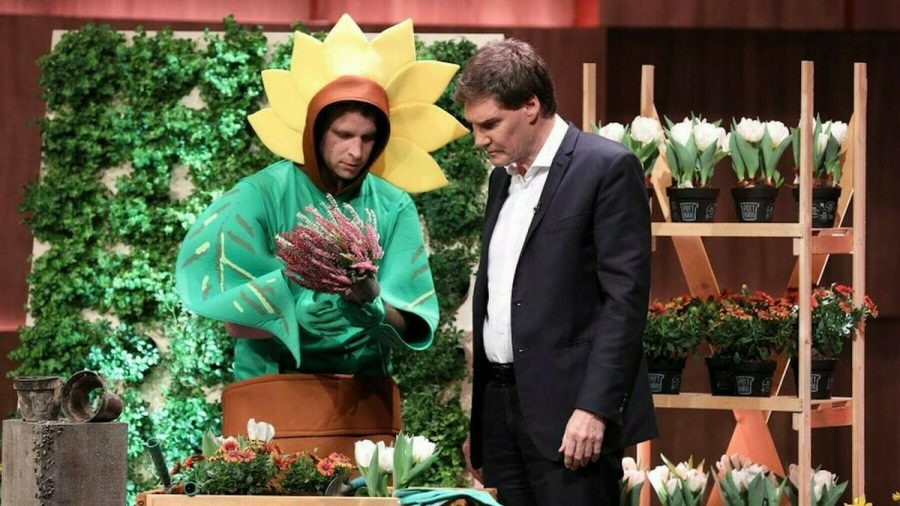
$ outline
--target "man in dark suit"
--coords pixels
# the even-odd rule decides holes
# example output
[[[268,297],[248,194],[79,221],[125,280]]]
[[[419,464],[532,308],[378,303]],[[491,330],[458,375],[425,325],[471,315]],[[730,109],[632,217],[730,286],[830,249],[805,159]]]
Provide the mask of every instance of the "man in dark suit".
[[[473,300],[474,332],[474,368],[470,446],[473,468],[483,467],[484,485],[498,487],[500,502],[506,505],[618,505],[618,480],[622,477],[621,459],[625,447],[658,435],[641,341],[648,303],[650,278],[650,218],[639,160],[619,144],[580,131],[557,116],[553,84],[545,64],[528,44],[513,39],[486,45],[471,58],[459,79],[455,97],[473,128],[476,145],[486,150],[492,165],[480,260]]]

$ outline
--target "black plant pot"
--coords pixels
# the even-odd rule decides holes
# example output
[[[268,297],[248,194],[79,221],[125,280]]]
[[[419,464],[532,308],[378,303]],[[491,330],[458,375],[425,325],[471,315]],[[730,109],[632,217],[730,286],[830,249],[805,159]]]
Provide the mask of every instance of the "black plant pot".
[[[734,379],[734,391],[733,395],[741,396],[762,397],[766,397],[771,394],[772,378],[776,365],[776,361],[755,361],[751,362],[741,362],[735,363],[733,367]]]
[[[828,228],[834,226],[838,200],[841,194],[841,187],[814,187],[812,190],[812,228]],[[795,201],[799,203],[799,187],[794,187],[792,191]]]
[[[733,395],[734,384],[732,368],[734,361],[729,357],[722,357],[714,356],[712,357],[706,357],[705,361],[708,369],[710,385],[710,390],[712,395]]]
[[[774,216],[775,204],[778,194],[778,189],[770,186],[758,186],[756,187],[740,187],[732,188],[731,191],[735,206],[738,219],[741,222],[771,222]]]
[[[652,393],[665,394],[679,394],[682,381],[682,375],[685,365],[686,359],[648,358],[648,368],[650,384]]]
[[[830,399],[832,396],[832,388],[834,380],[834,375],[837,359],[811,359],[810,392],[811,399]],[[799,392],[799,366],[796,358],[792,358],[791,362],[791,366],[795,383]]]
[[[677,222],[713,222],[719,190],[718,188],[680,188],[668,187],[665,192],[669,198],[672,221]]]

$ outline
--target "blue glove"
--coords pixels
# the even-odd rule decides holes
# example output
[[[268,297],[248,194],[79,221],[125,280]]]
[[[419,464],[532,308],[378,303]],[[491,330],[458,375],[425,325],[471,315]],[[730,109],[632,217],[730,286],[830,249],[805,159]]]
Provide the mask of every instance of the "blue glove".
[[[468,489],[438,489],[408,488],[404,489],[395,490],[394,497],[399,498],[401,505],[416,506],[437,506],[446,504],[449,501],[456,499],[464,498],[471,502],[478,504],[489,506],[501,506],[488,492],[482,490]]]

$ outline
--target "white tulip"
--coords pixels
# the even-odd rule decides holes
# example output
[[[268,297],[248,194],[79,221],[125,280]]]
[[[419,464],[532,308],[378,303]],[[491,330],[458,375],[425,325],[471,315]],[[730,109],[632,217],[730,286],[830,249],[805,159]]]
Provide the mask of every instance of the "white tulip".
[[[372,440],[360,440],[355,443],[354,450],[354,454],[357,466],[360,467],[369,467],[372,462],[373,455],[377,446]]]
[[[731,133],[729,132],[724,135],[720,136],[718,143],[718,150],[727,154],[730,154],[730,145]],[[725,130],[721,129],[724,134]]]
[[[666,481],[665,486],[666,491],[669,496],[675,495],[681,487],[681,481],[677,477],[673,477]]]
[[[709,146],[714,143],[719,143],[720,137],[725,135],[724,129],[717,127],[713,124],[702,121],[693,128],[693,133],[696,144],[700,151],[704,151]]]
[[[747,142],[759,142],[762,138],[764,134],[764,126],[762,122],[753,119],[742,117],[740,121],[736,126],[737,133]]]
[[[674,473],[677,477],[682,479],[687,477],[688,473],[690,469],[685,462],[679,462],[675,468]]]
[[[781,143],[790,136],[789,130],[781,121],[768,121],[765,126],[772,140],[773,147],[777,148]]]
[[[623,125],[619,123],[615,122],[610,122],[605,125],[599,129],[598,134],[599,135],[615,142],[621,142],[625,129]]]
[[[690,119],[686,119],[679,123],[672,126],[669,132],[671,139],[681,145],[687,145],[693,132],[694,127]]]
[[[836,475],[826,470],[818,470],[812,475],[812,479],[814,483],[818,484],[822,484],[826,489],[832,488],[836,483],[837,479]]]
[[[734,469],[730,471],[732,479],[736,486],[739,492],[746,491],[749,487],[749,483],[753,477],[747,470],[743,469]]]
[[[392,447],[386,446],[384,442],[380,441],[377,444],[378,452],[379,466],[382,472],[389,473],[393,472],[393,460],[394,448]]]
[[[693,468],[688,474],[685,480],[688,490],[696,494],[703,490],[705,488],[708,478],[708,474],[705,474]]]
[[[250,418],[247,423],[247,429],[248,439],[258,441],[262,441],[268,443],[274,437],[275,431],[274,427],[272,425],[262,421],[258,422],[253,418]]]
[[[430,441],[426,437],[420,436],[416,436],[412,438],[412,458],[414,463],[418,463],[426,460],[433,455],[436,447],[436,444]]]
[[[663,135],[663,134],[658,122],[654,119],[648,117],[638,116],[634,118],[631,124],[631,130],[630,130],[632,138],[642,144],[646,144],[656,140],[661,140]]]
[[[830,130],[830,134],[837,140],[839,144],[843,144],[847,137],[848,129],[848,125],[845,123],[840,121],[836,121],[832,123]]]
[[[663,491],[665,488],[665,483],[669,480],[670,476],[668,466],[660,465],[647,472],[647,477],[656,491]]]
[[[631,457],[623,457],[622,462],[622,467],[624,471],[637,470],[637,465],[635,459]]]
[[[636,469],[631,469],[626,471],[625,469],[623,479],[627,481],[627,489],[630,490],[637,486],[641,485],[645,480],[645,474],[643,471]]]

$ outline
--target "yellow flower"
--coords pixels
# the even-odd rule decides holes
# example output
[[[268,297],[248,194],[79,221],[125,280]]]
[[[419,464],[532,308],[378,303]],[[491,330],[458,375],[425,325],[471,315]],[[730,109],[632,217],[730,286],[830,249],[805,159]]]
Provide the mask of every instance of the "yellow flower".
[[[864,493],[862,496],[855,498],[854,499],[852,503],[850,504],[845,503],[845,506],[872,506],[872,503],[866,502],[866,498]]]
[[[900,502],[900,492],[893,492],[892,496],[892,500],[896,502]]]
[[[436,61],[416,61],[413,25],[409,19],[389,28],[369,41],[351,17],[345,13],[340,19],[323,42],[301,32],[295,32],[290,70],[271,69],[262,71],[262,79],[270,107],[250,115],[248,119],[262,142],[276,154],[301,164],[304,158],[302,143],[309,103],[318,92],[339,77],[350,75],[363,77],[376,83],[384,89],[388,98],[391,133],[387,146],[370,171],[408,192],[422,192],[446,186],[447,181],[440,168],[429,153],[466,134],[468,130],[451,115],[434,104],[444,91],[459,67],[455,65]]]

